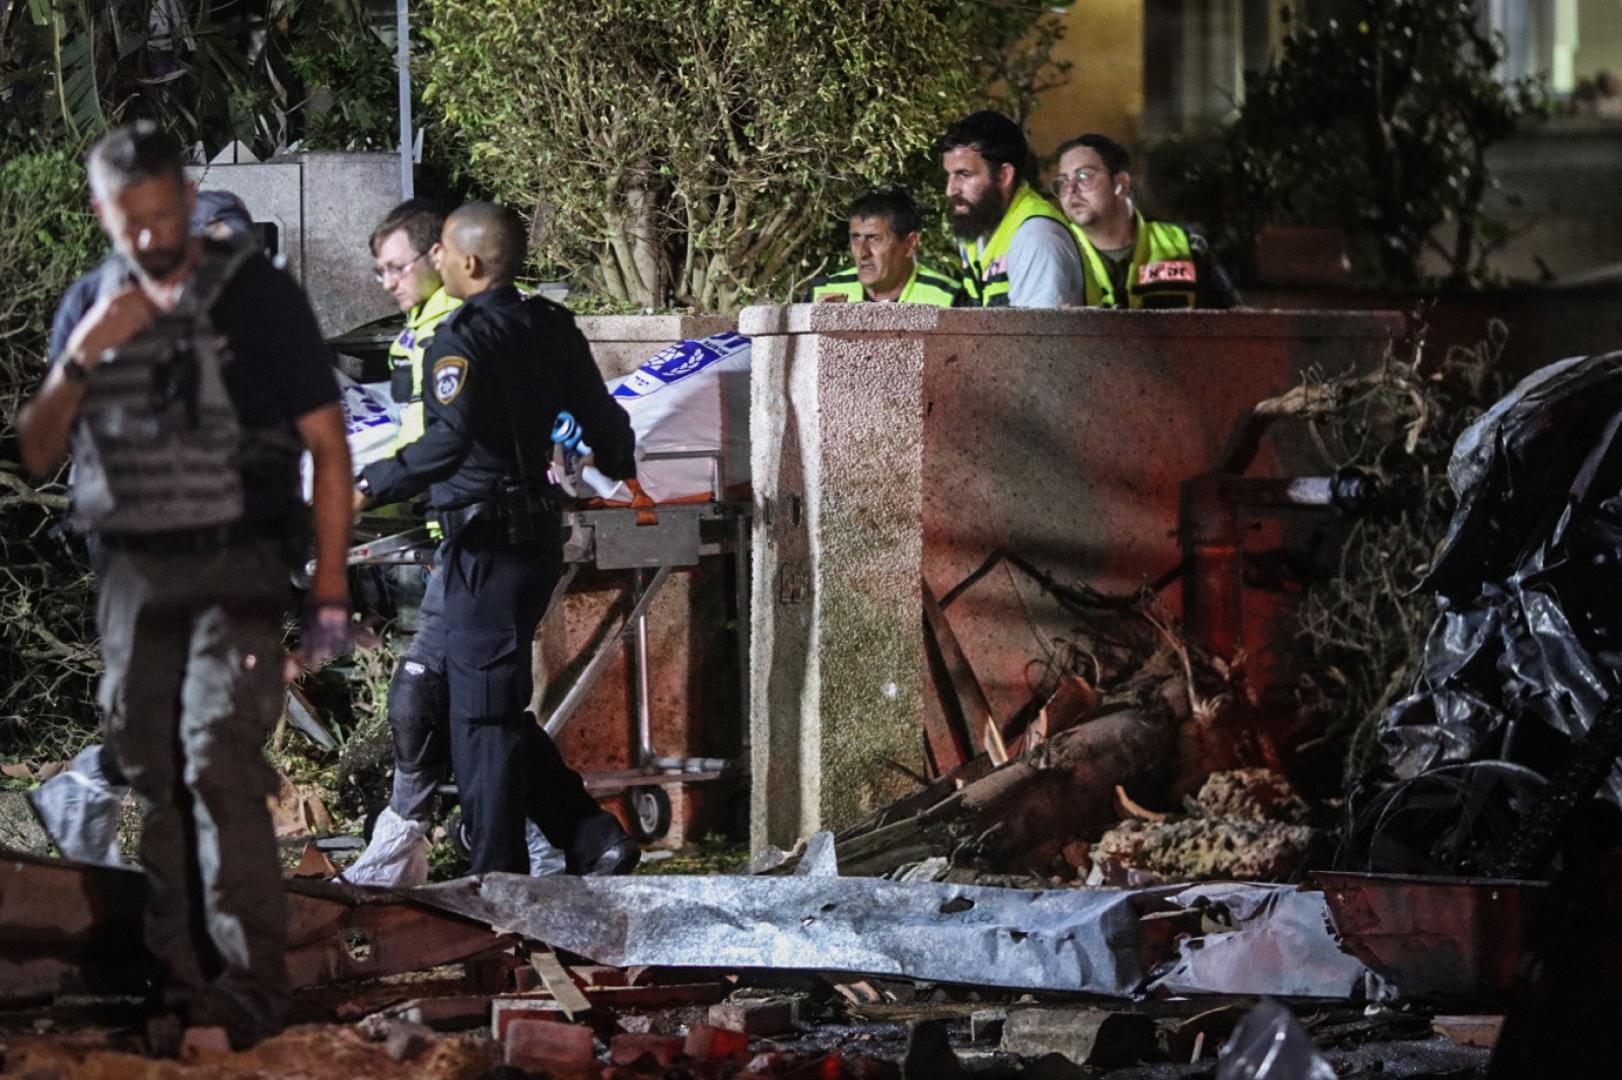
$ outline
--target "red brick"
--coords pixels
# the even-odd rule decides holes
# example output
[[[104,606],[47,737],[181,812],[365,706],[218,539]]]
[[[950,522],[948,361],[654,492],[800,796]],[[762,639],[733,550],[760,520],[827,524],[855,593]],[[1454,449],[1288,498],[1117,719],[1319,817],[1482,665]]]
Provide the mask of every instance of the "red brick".
[[[660,1067],[668,1067],[684,1050],[684,1042],[680,1037],[652,1034],[636,1034],[622,1033],[612,1037],[609,1049],[610,1061],[615,1065],[630,1065],[647,1055]]]
[[[592,1031],[584,1026],[536,1019],[516,1018],[508,1022],[505,1039],[504,1063],[531,1072],[579,1072],[596,1066],[596,1056]]]
[[[791,1030],[795,1014],[795,1002],[789,998],[727,1001],[711,1006],[708,1015],[709,1025],[757,1037],[771,1037]]]
[[[696,1024],[689,1030],[684,1049],[687,1056],[700,1059],[722,1059],[744,1056],[748,1049],[748,1036],[741,1033],[718,1028],[705,1024]]]
[[[533,996],[505,996],[493,998],[490,1003],[491,1033],[497,1041],[504,1040],[510,1023],[515,1019],[540,1019],[554,1021],[567,1020],[555,999],[548,996],[537,995]]]

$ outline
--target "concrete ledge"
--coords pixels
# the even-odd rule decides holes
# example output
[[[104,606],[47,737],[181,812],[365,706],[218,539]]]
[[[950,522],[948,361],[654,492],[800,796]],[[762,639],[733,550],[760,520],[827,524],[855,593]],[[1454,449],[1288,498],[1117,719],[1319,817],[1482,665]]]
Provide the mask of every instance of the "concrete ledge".
[[[1274,310],[1144,312],[1088,309],[943,309],[927,305],[824,303],[820,304],[764,305],[747,308],[739,315],[738,331],[749,336],[776,334],[894,334],[1038,337],[1170,339],[1174,338],[1343,338],[1382,341],[1405,326],[1398,312]]]

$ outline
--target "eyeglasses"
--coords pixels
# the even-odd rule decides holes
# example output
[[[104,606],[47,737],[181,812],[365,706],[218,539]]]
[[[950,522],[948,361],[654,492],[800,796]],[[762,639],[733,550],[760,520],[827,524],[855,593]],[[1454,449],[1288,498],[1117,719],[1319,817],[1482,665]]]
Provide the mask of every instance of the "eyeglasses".
[[[415,264],[427,256],[428,252],[422,252],[402,265],[386,264],[374,267],[373,278],[377,284],[383,285],[391,278],[398,280],[405,276]]]
[[[1085,189],[1093,189],[1106,177],[1102,170],[1084,167],[1078,169],[1072,174],[1060,174],[1050,183],[1050,190],[1057,196],[1062,196],[1072,185]]]

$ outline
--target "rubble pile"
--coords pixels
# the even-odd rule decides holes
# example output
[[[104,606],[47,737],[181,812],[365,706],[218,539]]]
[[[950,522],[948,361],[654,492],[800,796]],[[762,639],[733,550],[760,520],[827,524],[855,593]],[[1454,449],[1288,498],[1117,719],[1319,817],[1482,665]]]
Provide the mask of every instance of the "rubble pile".
[[[1091,884],[1147,884],[1157,881],[1212,880],[1222,878],[1252,881],[1287,881],[1299,879],[1308,866],[1309,855],[1322,846],[1320,831],[1307,824],[1311,810],[1285,778],[1265,768],[1215,772],[1190,802],[1188,816],[1157,815],[1152,819],[1132,817],[1106,831],[1091,851]]]

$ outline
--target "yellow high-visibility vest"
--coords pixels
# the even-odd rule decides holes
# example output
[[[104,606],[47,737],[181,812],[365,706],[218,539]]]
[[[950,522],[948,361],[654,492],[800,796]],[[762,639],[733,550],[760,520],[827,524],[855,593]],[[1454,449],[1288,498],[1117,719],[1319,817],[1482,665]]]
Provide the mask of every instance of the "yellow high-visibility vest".
[[[425,415],[423,403],[423,357],[438,325],[463,303],[450,296],[441,288],[407,313],[405,328],[390,346],[391,396],[401,407],[400,426],[391,449],[396,452],[421,437],[425,426]]]
[[[972,252],[967,244],[959,243],[962,272],[963,291],[969,306],[1008,306],[1010,286],[1007,271],[1007,256],[1016,232],[1027,221],[1035,217],[1047,217],[1068,228],[1068,219],[1056,208],[1027,184],[1021,182],[1010,205],[989,241],[982,244],[976,239]]]
[[[1156,309],[1195,308],[1197,299],[1197,272],[1189,237],[1185,230],[1171,223],[1145,220],[1136,210],[1136,239],[1128,274],[1126,304],[1116,295],[1105,259],[1077,225],[1070,226],[1076,238],[1087,270],[1086,301],[1089,306],[1111,308]]]
[[[896,302],[925,304],[942,307],[952,307],[958,293],[958,285],[945,275],[920,263],[915,263],[913,271]],[[864,287],[857,277],[857,269],[853,266],[829,276],[813,288],[812,301],[831,295],[840,295],[852,302],[865,302],[867,298]]]

